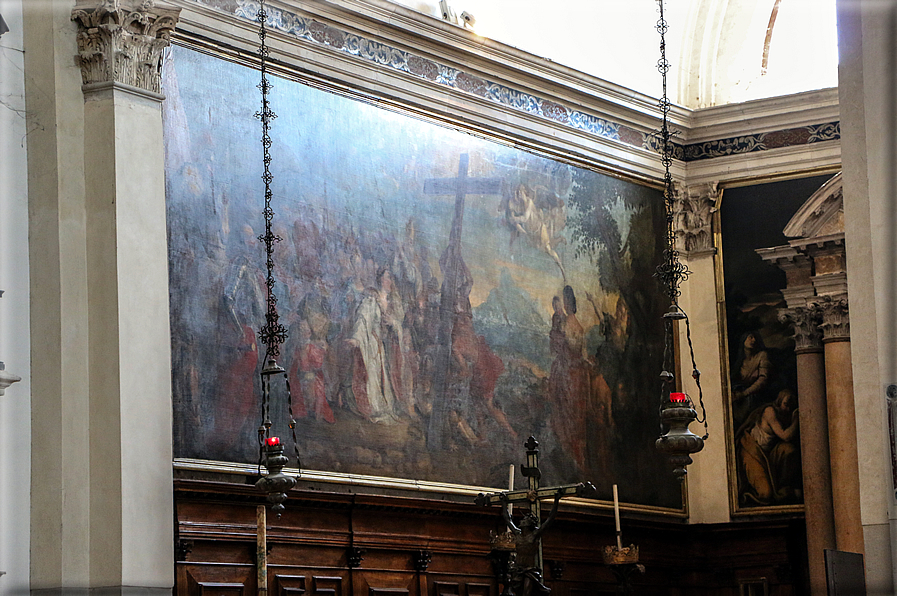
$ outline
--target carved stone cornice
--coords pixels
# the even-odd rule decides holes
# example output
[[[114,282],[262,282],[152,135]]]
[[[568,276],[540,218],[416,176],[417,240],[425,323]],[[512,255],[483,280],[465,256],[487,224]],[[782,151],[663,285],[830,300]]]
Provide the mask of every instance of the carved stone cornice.
[[[822,351],[822,332],[820,328],[822,317],[820,310],[814,307],[798,307],[779,310],[778,318],[781,322],[791,325],[794,332],[795,350],[797,354],[818,352]]]
[[[822,297],[822,299],[814,305],[820,311],[822,318],[822,323],[819,325],[823,332],[823,343],[839,341],[850,341],[850,333],[848,300],[845,298],[837,299],[833,299],[829,297]]]
[[[161,91],[162,52],[170,43],[170,36],[176,26],[181,9],[157,3],[153,0],[80,0],[72,11],[72,20],[79,24],[77,39],[79,53],[78,58],[84,85],[94,85],[100,83],[117,83],[157,94]]]
[[[712,233],[712,217],[719,194],[717,182],[711,182],[688,186],[676,185],[674,201],[674,229],[677,250],[686,256],[715,255]]]

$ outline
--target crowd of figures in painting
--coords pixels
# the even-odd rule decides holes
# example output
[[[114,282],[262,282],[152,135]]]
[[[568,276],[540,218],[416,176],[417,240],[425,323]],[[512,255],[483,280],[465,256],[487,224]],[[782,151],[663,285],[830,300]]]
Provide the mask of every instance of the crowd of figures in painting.
[[[652,274],[663,246],[663,207],[657,191],[536,156],[286,81],[277,81],[281,115],[306,122],[300,136],[283,126],[274,132],[275,218],[278,311],[290,334],[280,357],[290,376],[303,464],[314,469],[490,486],[506,484],[508,463],[518,463],[522,443],[531,433],[539,437],[552,481],[591,480],[606,493],[619,470],[629,470],[630,501],[676,508],[682,505],[677,484],[655,481],[666,467],[651,445],[657,434],[656,411],[663,300]],[[265,351],[255,335],[264,315],[264,260],[258,237],[263,231],[259,204],[261,159],[256,168],[251,101],[228,89],[251,86],[252,71],[177,48],[166,74],[166,131],[176,447],[176,456],[251,462],[257,458],[254,434],[260,420],[258,370]],[[285,434],[286,404],[277,396],[272,406],[276,432]],[[209,94],[222,92],[233,101],[209,103]]]

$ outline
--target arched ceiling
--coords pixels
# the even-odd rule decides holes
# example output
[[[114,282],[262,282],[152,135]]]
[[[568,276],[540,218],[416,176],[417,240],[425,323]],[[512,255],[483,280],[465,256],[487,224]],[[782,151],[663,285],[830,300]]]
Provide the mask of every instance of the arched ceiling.
[[[667,57],[673,67],[669,74],[669,96],[675,102],[694,109],[837,86],[837,55],[834,0],[667,0],[664,11],[668,22]],[[654,27],[659,17],[656,0],[446,0],[456,16],[465,11],[476,17],[476,33],[654,97],[661,95],[661,80],[655,66],[659,55],[659,36]],[[442,13],[439,0],[392,0],[413,9],[441,19]]]

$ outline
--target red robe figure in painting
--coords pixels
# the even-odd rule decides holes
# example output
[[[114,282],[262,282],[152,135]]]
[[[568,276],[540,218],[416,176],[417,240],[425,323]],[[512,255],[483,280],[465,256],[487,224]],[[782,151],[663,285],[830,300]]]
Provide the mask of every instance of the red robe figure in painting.
[[[507,430],[513,439],[517,440],[517,434],[501,409],[494,404],[494,393],[497,381],[505,369],[502,359],[493,352],[488,345],[484,336],[480,334],[477,338],[477,356],[470,385],[470,394],[477,411],[478,426],[482,435],[485,425],[485,412],[491,414],[494,420]]]
[[[228,272],[222,298],[220,315],[222,322],[219,326],[218,345],[220,352],[218,372],[218,393],[213,409],[212,456],[222,458],[233,457],[234,437],[244,436],[257,426],[257,406],[259,402],[258,365],[260,360],[259,349],[252,324],[262,320],[264,303],[264,280],[260,268],[247,256],[257,249],[258,244],[251,226],[245,225],[241,229],[232,231],[233,235],[241,237],[242,245]]]
[[[330,423],[335,423],[334,414],[327,400],[324,367],[327,355],[326,342],[313,336],[310,325],[306,321],[302,321],[299,326],[300,334],[300,345],[292,377],[298,380],[298,398],[294,402],[297,406],[296,416],[307,416]]]
[[[550,348],[554,359],[552,363],[549,379],[549,394],[553,410],[552,425],[560,443],[565,452],[581,470],[585,468],[586,406],[590,389],[589,369],[584,352],[584,331],[576,316],[577,311],[575,293],[569,284],[563,291],[563,312],[559,309],[556,302],[550,335]]]
[[[454,299],[453,322],[451,337],[451,356],[448,379],[447,395],[450,406],[449,414],[453,427],[471,444],[476,443],[479,439],[469,423],[471,386],[474,376],[474,368],[479,357],[477,337],[473,325],[472,309],[469,297],[473,284],[473,278],[464,261],[459,258],[457,263],[459,284]]]
[[[230,359],[219,371],[220,394],[215,412],[214,425],[215,431],[210,435],[219,443],[212,446],[216,456],[223,456],[222,450],[226,450],[233,441],[233,437],[244,431],[243,425],[251,419],[255,422],[254,416],[258,399],[255,387],[259,357],[255,331],[247,325],[243,325],[240,334],[234,337],[234,341],[229,345],[222,345],[228,352]]]

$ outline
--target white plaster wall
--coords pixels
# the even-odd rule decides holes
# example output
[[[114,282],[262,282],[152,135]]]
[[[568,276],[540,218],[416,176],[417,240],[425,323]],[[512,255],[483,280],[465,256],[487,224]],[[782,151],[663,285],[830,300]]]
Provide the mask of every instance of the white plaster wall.
[[[776,0],[665,0],[664,9],[669,28],[667,35],[667,57],[672,66],[668,74],[669,96],[681,105],[693,108],[725,104],[831,87],[837,83],[834,0],[788,0],[780,3],[769,50],[767,70],[762,71],[762,60],[769,21]],[[656,97],[661,95],[661,78],[655,67],[659,52],[659,36],[654,27],[658,17],[656,0],[629,1],[617,0],[564,0],[552,3],[541,0],[446,0],[456,16],[467,10],[476,17],[476,33],[606,80]],[[423,13],[440,18],[439,0],[391,0]]]
[[[656,68],[659,52],[660,35],[654,27],[659,17],[656,1],[588,0],[567,0],[551,3],[540,0],[448,0],[449,6],[457,16],[466,10],[476,18],[475,33],[505,43],[544,58],[652,96],[660,97],[662,88],[661,76]],[[667,37],[667,58],[673,64],[677,63],[686,23],[685,16],[691,2],[666,0],[664,7],[665,16],[670,28]],[[392,0],[415,10],[440,18],[439,0]],[[673,67],[668,74],[670,90],[675,90],[679,70]],[[634,51],[620,51],[622,47]]]
[[[75,23],[71,21],[72,0],[46,2],[23,0],[26,78],[25,85],[27,112],[35,122],[28,135],[29,268],[31,289],[32,433],[31,467],[41,471],[32,475],[31,514],[31,589],[88,588],[90,487],[86,480],[90,472],[89,430],[92,425],[89,400],[86,241],[86,213],[84,203],[84,124],[80,69],[73,58],[77,51]]]
[[[688,502],[690,523],[724,523],[730,521],[729,494],[725,480],[728,476],[726,456],[725,423],[720,362],[719,324],[717,313],[715,270],[715,256],[706,255],[687,260],[687,265],[692,273],[682,287],[681,305],[689,317],[696,364],[699,371],[709,435],[703,450],[693,456],[694,463],[688,469]],[[681,367],[679,373],[684,390],[697,402],[699,393],[691,375],[692,368],[688,347],[685,323],[679,325],[679,340]],[[695,422],[690,425],[691,432],[702,436],[705,431],[703,425]],[[698,414],[703,413],[698,405]]]
[[[0,159],[0,289],[6,292],[0,300],[0,360],[5,363],[7,372],[23,377],[21,381],[7,388],[4,396],[0,396],[0,570],[7,573],[0,578],[0,595],[27,593],[29,582],[29,527],[30,465],[29,299],[26,137],[28,129],[35,124],[25,115],[23,61],[22,0],[0,0],[0,12],[11,30],[0,37]]]
[[[870,594],[894,593],[897,549],[892,538],[897,521],[897,507],[890,467],[886,386],[897,381],[897,354],[895,348],[897,329],[897,306],[895,302],[895,221],[894,136],[897,117],[893,108],[895,79],[893,22],[897,17],[897,2],[838,0],[838,14],[841,61],[839,74],[843,159],[845,242],[847,258],[855,413],[857,422],[861,517],[864,531],[867,586]]]

